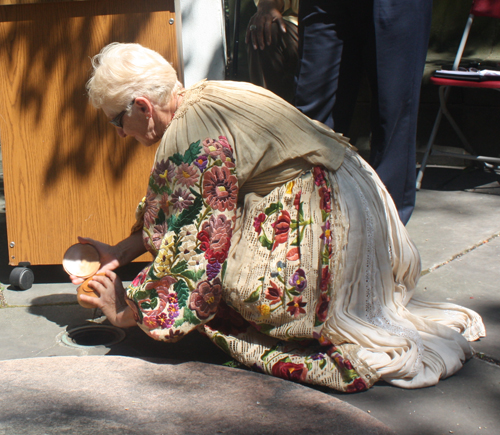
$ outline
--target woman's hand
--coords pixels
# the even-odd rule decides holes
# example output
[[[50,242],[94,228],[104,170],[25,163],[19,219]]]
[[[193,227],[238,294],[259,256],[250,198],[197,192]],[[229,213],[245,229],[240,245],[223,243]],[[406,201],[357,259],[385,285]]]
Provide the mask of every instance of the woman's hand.
[[[257,51],[257,48],[264,50],[266,44],[271,46],[272,38],[272,32],[271,27],[274,22],[277,22],[281,31],[286,34],[286,29],[282,15],[284,5],[283,0],[260,0],[258,6],[257,12],[249,21],[249,25],[247,29],[245,40],[247,44],[251,41],[253,49]]]
[[[88,285],[99,294],[98,298],[85,295],[80,295],[81,301],[100,309],[110,322],[115,326],[123,328],[134,326],[136,325],[132,311],[125,301],[125,290],[121,280],[114,272],[107,270],[104,275],[94,276]]]
[[[97,273],[103,273],[107,271],[107,270],[111,271],[116,269],[121,265],[117,255],[119,254],[117,251],[116,246],[112,246],[98,241],[90,238],[78,237],[79,243],[86,244],[90,244],[95,247],[99,254],[99,258],[101,265],[101,267]],[[70,278],[73,284],[77,285],[81,284],[85,280],[81,278],[74,275],[70,275]]]
[[[128,264],[133,260],[143,254],[146,250],[142,237],[142,231],[137,231],[116,245],[112,246],[95,240],[90,238],[78,237],[79,242],[83,244],[92,244],[97,250],[100,257],[101,269],[96,273],[103,273],[107,271],[112,271],[121,266]],[[81,284],[84,280],[74,275],[70,275],[70,278],[73,284],[77,285]]]

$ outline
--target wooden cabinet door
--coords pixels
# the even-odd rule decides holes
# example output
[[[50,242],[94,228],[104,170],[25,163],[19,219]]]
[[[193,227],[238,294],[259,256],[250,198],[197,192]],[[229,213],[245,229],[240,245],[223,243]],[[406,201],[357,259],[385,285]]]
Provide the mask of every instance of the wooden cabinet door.
[[[15,0],[0,0],[0,136],[3,159],[9,262],[13,266],[27,260],[33,265],[60,264],[65,250],[76,241],[78,235],[88,236],[113,245],[129,234],[137,204],[145,194],[156,147],[145,148],[132,138],[120,139],[102,112],[94,109],[88,102],[84,89],[91,67],[90,58],[109,42],[138,42],[161,53],[179,70],[174,0],[118,0],[54,2],[15,4]]]

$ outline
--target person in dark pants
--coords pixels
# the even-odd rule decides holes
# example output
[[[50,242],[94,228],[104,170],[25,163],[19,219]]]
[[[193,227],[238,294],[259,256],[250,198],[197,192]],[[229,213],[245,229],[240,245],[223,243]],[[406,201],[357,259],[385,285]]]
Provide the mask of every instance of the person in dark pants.
[[[338,132],[348,134],[353,115],[362,74],[367,73],[371,91],[371,140],[370,163],[386,186],[396,205],[400,218],[405,225],[409,220],[415,206],[416,158],[416,126],[421,82],[428,45],[432,10],[432,0],[301,0],[299,7],[299,65],[296,78],[295,106],[310,117],[324,123]]]
[[[248,59],[250,82],[270,90],[290,103],[293,103],[295,84],[295,74],[298,62],[298,0],[288,1],[266,0],[254,0],[257,7],[257,13],[250,18],[245,39],[248,49]]]

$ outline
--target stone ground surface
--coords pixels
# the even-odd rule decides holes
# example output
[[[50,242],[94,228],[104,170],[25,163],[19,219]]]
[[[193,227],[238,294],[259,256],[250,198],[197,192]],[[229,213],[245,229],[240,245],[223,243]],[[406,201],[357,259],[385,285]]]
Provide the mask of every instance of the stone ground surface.
[[[400,434],[498,434],[500,422],[500,282],[499,277],[500,245],[500,186],[493,177],[477,171],[430,167],[427,171],[422,189],[417,196],[417,206],[408,228],[422,256],[423,274],[415,293],[421,298],[436,301],[450,301],[475,310],[483,316],[489,336],[472,344],[477,353],[461,371],[433,387],[407,391],[380,382],[367,392],[350,395],[299,385],[246,371],[222,366],[229,358],[201,335],[193,334],[174,344],[157,343],[135,328],[127,330],[124,338],[116,344],[95,344],[104,336],[108,343],[120,337],[101,332],[101,336],[72,340],[68,332],[83,325],[99,325],[101,313],[79,307],[74,289],[60,266],[34,266],[35,283],[30,290],[20,291],[10,286],[4,214],[0,214],[0,281],[4,284],[0,293],[0,368],[2,375],[0,394],[0,435],[36,434],[137,433],[236,433],[319,433],[389,433],[389,428]],[[126,270],[121,272],[125,280],[132,278],[136,270]],[[161,429],[154,422],[162,422]]]

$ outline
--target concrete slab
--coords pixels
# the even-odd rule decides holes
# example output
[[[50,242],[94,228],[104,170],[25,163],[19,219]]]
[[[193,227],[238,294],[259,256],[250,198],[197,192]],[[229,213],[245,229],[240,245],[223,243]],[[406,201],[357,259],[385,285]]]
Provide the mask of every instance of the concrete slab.
[[[491,435],[499,433],[500,419],[498,408],[500,401],[500,367],[474,359],[466,363],[463,369],[455,375],[439,382],[436,386],[422,389],[406,390],[379,383],[373,388],[364,393],[352,395],[331,393],[330,394],[368,413],[391,427],[400,435],[443,435],[447,434],[464,435]]]
[[[416,208],[407,226],[409,232],[421,255],[423,270],[428,269],[440,264],[496,235],[500,234],[500,221],[498,211],[500,207],[500,196],[483,194],[477,194],[461,191],[450,191],[422,190],[418,192]]]
[[[367,413],[328,395],[300,385],[256,373],[201,363],[189,363],[177,365],[157,364],[138,359],[118,357],[59,357],[6,361],[0,362],[2,377],[2,389],[0,393],[0,435],[34,434],[123,434],[214,434],[218,433],[239,434],[378,434],[394,434],[392,430]]]
[[[500,237],[497,237],[488,242],[446,264],[421,278],[417,287],[416,295],[420,298],[432,301],[445,301],[455,303],[474,310],[482,316],[486,326],[487,337],[471,344],[477,352],[482,352],[500,362],[500,281],[499,277],[500,271]]]

